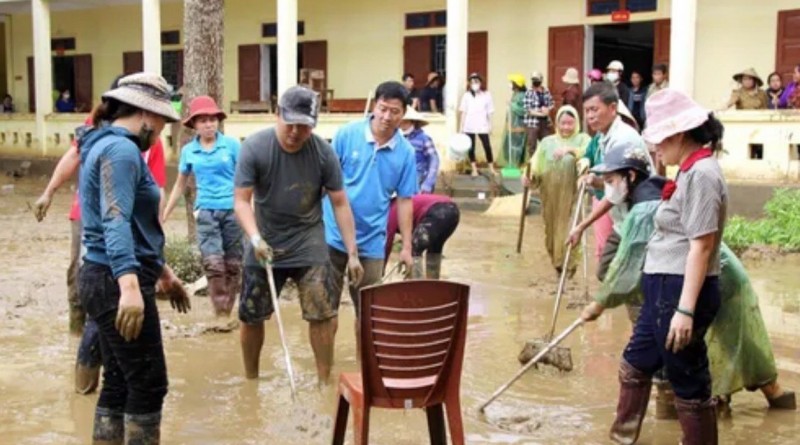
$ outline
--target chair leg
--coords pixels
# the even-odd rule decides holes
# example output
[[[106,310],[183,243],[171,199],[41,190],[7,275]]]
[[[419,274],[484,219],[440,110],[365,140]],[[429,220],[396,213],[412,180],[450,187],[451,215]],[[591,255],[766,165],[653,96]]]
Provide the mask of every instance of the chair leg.
[[[350,404],[344,397],[340,395],[337,410],[334,429],[334,433],[332,443],[334,445],[343,445],[347,426],[347,420],[349,412]]]
[[[370,407],[352,405],[353,411],[354,437],[354,445],[367,445],[369,442],[368,435],[369,437],[369,419]]]
[[[443,410],[442,404],[437,404],[426,408],[426,412],[429,431],[430,441],[431,445],[446,445],[447,441]]]
[[[449,397],[445,400],[445,404],[447,416],[447,421],[451,439],[453,445],[465,445],[465,437],[459,396],[457,392],[454,396]]]

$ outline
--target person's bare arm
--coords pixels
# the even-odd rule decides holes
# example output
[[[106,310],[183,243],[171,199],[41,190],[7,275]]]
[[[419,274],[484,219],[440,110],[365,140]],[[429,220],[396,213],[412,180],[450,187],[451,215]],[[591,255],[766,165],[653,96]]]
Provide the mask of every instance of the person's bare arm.
[[[35,216],[38,221],[42,221],[46,216],[46,214],[52,202],[53,195],[62,185],[74,176],[77,171],[80,164],[80,156],[77,147],[73,144],[65,154],[61,157],[54,170],[50,180],[43,193],[36,201],[34,210]]]
[[[249,240],[255,235],[258,235],[259,233],[253,208],[251,202],[253,195],[253,187],[236,187],[234,195],[234,208],[237,219],[241,227]]]
[[[180,172],[173,187],[169,200],[161,213],[161,218],[162,224],[165,223],[174,209],[179,199],[184,193],[188,176]]]

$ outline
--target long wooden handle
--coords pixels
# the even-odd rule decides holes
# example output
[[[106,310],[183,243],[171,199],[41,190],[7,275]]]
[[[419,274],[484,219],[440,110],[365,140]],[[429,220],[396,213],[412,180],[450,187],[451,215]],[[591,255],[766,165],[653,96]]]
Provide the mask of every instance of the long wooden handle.
[[[279,304],[272,266],[268,263],[266,267],[270,289],[270,293],[276,319],[278,325],[279,333],[284,353],[287,372],[289,378],[292,395],[295,398],[297,394],[291,360],[279,308]]]
[[[520,224],[518,234],[517,246],[516,251],[518,254],[521,253],[525,224],[525,219],[526,213],[529,197],[530,187],[525,185],[524,189],[523,194],[522,206],[520,218]],[[525,176],[526,178],[530,179],[531,165],[530,167],[530,161],[526,167]]]

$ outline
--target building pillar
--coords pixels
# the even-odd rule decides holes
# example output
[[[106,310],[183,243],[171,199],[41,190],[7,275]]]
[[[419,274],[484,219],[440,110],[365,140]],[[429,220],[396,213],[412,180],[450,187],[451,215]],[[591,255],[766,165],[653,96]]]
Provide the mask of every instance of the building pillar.
[[[277,0],[277,56],[278,98],[289,88],[297,84],[298,37],[297,33],[298,11],[298,5],[297,0]]]
[[[36,137],[43,155],[47,155],[47,145],[46,116],[53,112],[52,90],[53,92],[50,16],[50,0],[31,0],[33,28],[35,102],[36,110]]]
[[[669,77],[670,87],[683,92],[693,97],[695,70],[696,40],[696,26],[697,0],[672,0],[671,5],[670,63],[669,70]]]
[[[160,6],[160,0],[142,0],[142,34],[143,40],[142,44],[143,52],[143,67],[144,71],[160,75],[162,74],[161,51],[161,29]]]
[[[468,0],[447,0],[446,55],[446,81],[444,95],[444,104],[447,130],[448,134],[453,134],[459,131],[458,124],[458,111],[460,98],[467,80],[468,22]]]

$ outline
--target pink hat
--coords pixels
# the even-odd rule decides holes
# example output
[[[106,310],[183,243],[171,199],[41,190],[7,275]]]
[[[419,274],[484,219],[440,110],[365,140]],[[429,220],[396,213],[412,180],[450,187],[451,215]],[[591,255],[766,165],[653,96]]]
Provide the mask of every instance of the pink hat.
[[[587,75],[587,77],[591,80],[593,80],[597,81],[602,80],[603,74],[601,70],[595,68],[590,71]]]
[[[652,95],[646,102],[646,109],[647,121],[646,127],[642,135],[646,142],[652,144],[658,144],[671,136],[691,130],[700,126],[709,119],[709,112],[685,94],[676,90],[667,88]]]
[[[193,128],[194,123],[193,121],[196,116],[216,116],[219,120],[223,120],[227,117],[223,111],[219,109],[214,99],[208,96],[199,96],[191,101],[189,108],[189,116],[183,121],[183,125],[189,128]]]

